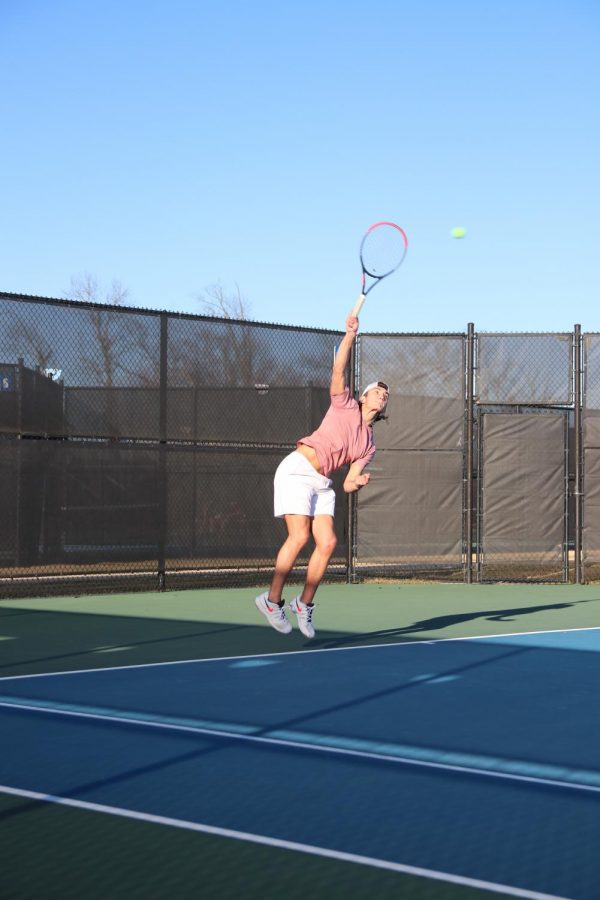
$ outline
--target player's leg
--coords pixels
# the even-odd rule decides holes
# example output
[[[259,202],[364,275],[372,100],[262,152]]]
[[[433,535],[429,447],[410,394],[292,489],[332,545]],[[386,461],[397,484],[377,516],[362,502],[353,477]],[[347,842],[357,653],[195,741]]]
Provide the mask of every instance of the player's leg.
[[[275,569],[269,593],[269,599],[277,603],[281,602],[283,588],[299,554],[309,540],[311,529],[311,520],[309,516],[293,514],[287,514],[284,518],[288,531],[288,537],[278,552],[275,563]]]
[[[337,544],[337,540],[334,529],[334,521],[333,516],[325,515],[316,515],[312,523],[312,533],[315,543],[315,548],[310,558],[304,587],[301,600],[308,605],[312,603],[315,593],[325,574],[329,562]]]
[[[287,635],[293,628],[286,616],[282,594],[286,579],[293,567],[297,557],[309,538],[310,534],[310,517],[290,514],[284,516],[288,531],[288,537],[277,554],[274,573],[270,589],[256,598],[255,603],[260,612],[265,616],[272,628]]]
[[[257,607],[265,616],[270,625],[282,633],[289,633],[291,626],[286,617],[282,597],[283,588],[299,554],[310,538],[312,516],[318,490],[321,486],[320,477],[303,455],[297,452],[292,452],[279,465],[274,477],[274,512],[276,517],[284,518],[288,534],[276,557],[274,573],[269,591],[262,594],[255,600]]]
[[[334,520],[332,515],[315,515],[312,524],[312,533],[315,543],[315,547],[309,561],[303,592],[290,603],[290,609],[296,614],[299,628],[307,638],[313,638],[315,633],[312,619],[315,593],[324,576],[331,557],[337,544],[337,540],[334,529]]]

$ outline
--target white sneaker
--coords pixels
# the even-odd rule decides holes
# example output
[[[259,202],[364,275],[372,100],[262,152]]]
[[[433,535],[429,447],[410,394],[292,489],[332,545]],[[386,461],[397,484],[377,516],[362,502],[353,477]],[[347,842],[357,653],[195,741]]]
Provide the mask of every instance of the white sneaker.
[[[255,603],[257,607],[266,617],[270,625],[276,630],[282,633],[287,634],[292,631],[292,626],[287,618],[283,607],[279,607],[278,604],[268,600],[268,591],[255,598]]]
[[[315,631],[312,622],[312,616],[315,605],[308,605],[301,601],[300,595],[290,602],[289,606],[290,610],[296,614],[299,628],[305,637],[312,639],[315,635]]]

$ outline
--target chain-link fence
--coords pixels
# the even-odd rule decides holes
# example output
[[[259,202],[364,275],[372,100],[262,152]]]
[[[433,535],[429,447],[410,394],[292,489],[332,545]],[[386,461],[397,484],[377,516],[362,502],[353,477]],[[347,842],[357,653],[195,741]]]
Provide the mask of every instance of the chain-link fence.
[[[573,537],[573,523],[569,526],[569,489],[573,458],[569,451],[569,417],[574,405],[574,334],[501,334],[483,333],[476,337],[478,455],[477,530],[476,537],[478,580],[532,580],[566,581],[568,577],[569,539]]]
[[[465,421],[465,335],[362,335],[357,370],[357,381],[365,384],[381,378],[391,387],[386,420],[375,425],[375,438],[378,451],[371,468],[373,483],[357,499],[356,527],[353,534],[352,576],[396,577],[402,575],[462,579],[465,550],[463,512],[464,507]]]
[[[189,585],[267,583],[286,529],[272,514],[272,477],[279,461],[319,424],[329,404],[329,379],[339,332],[0,294],[0,475],[3,501],[0,522],[0,595],[60,593]],[[600,577],[600,335],[570,334],[476,334],[472,325],[464,334],[360,334],[347,377],[356,392],[375,379],[391,385],[386,419],[375,424],[376,456],[368,489],[351,496],[341,490],[342,473],[335,474],[337,550],[327,576],[356,579],[402,577],[473,581],[522,580],[578,581]],[[297,575],[304,571],[310,545],[297,564]]]
[[[585,374],[583,397],[583,474],[584,494],[582,538],[583,566],[584,576],[587,580],[600,579],[600,334],[586,334],[583,343],[583,369]]]
[[[331,362],[340,333],[6,295],[0,295],[0,475],[2,479],[3,513],[0,528],[0,590],[4,593],[131,589],[182,584],[265,582],[285,529],[272,515],[272,478],[277,465],[299,438],[316,429],[328,406]],[[338,546],[330,571],[345,575],[347,506],[344,492],[339,490],[336,518]]]

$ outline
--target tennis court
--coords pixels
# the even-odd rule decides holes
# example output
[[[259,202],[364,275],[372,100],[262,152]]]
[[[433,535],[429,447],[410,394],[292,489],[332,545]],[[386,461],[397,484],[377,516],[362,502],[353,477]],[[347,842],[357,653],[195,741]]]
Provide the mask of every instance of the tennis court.
[[[599,586],[368,584],[320,588],[316,640],[278,635],[261,622],[249,589],[7,601],[0,606],[2,743],[0,813],[3,823],[3,897],[303,897],[466,898],[482,896],[597,898],[600,879],[600,726],[597,715],[600,590]]]

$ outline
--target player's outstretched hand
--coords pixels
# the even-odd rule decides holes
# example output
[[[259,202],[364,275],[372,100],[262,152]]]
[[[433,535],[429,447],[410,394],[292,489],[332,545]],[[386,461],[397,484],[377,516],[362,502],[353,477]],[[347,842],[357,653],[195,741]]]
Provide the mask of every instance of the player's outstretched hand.
[[[348,333],[357,334],[359,326],[359,321],[358,317],[350,313],[346,320],[346,330]]]

